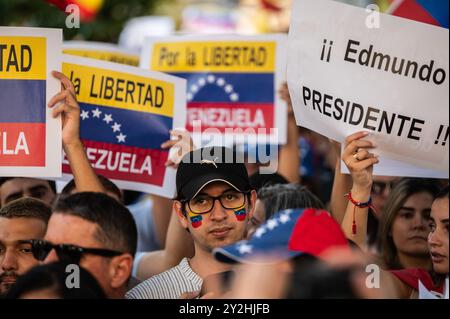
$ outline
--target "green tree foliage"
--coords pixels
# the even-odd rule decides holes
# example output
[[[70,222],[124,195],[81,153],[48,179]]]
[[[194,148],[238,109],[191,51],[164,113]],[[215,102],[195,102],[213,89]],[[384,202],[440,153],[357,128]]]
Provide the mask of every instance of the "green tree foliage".
[[[43,0],[0,0],[0,26],[18,26],[39,27],[62,28],[64,31],[64,36],[65,40],[75,39],[108,42],[116,43],[126,21],[131,18],[139,16],[150,15],[154,12],[158,3],[167,2],[167,0],[104,0],[102,8],[98,13],[95,20],[89,23],[81,22],[79,29],[70,29],[66,28],[66,13],[51,5]]]

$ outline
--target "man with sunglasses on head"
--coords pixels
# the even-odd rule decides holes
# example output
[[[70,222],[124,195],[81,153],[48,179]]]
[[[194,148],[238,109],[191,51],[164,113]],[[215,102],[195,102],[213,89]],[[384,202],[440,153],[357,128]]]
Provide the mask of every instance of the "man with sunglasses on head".
[[[48,221],[51,215],[51,208],[45,203],[39,200],[31,198],[23,198],[11,202],[0,209],[0,295],[5,294],[16,281],[18,276],[22,275],[34,266],[38,265],[39,261],[32,256],[30,240],[35,239],[42,239],[45,234]]]
[[[133,217],[127,208],[111,197],[102,193],[94,193],[86,192],[75,194],[58,199],[53,209],[53,213],[48,223],[47,231],[43,240],[36,240],[30,241],[33,255],[38,259],[47,263],[60,260],[66,263],[79,265],[90,271],[100,284],[108,298],[124,298],[131,275],[133,260],[136,251],[137,239],[137,230]]]
[[[244,239],[246,226],[253,213],[256,200],[256,191],[251,189],[248,175],[243,161],[239,163],[233,150],[222,147],[208,147],[188,153],[184,156],[178,168],[176,178],[177,196],[173,203],[173,208],[181,224],[191,235],[194,241],[195,253],[191,259],[184,258],[179,265],[161,274],[154,276],[138,285],[127,293],[126,298],[131,299],[177,299],[190,293],[194,295],[201,290],[203,279],[210,275],[230,270],[230,266],[217,261],[211,253],[214,248],[222,247]]]

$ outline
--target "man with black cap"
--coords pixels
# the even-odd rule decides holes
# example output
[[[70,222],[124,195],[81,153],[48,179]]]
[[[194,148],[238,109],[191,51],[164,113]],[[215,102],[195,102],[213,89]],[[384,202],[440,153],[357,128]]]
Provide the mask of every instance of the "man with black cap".
[[[150,278],[128,292],[126,296],[129,299],[179,299],[183,294],[199,292],[204,278],[212,274],[223,272],[230,269],[230,265],[224,264],[216,260],[211,253],[213,249],[229,245],[239,241],[244,238],[246,225],[253,213],[256,199],[256,191],[251,189],[247,172],[243,163],[232,150],[222,147],[209,147],[190,152],[184,156],[178,168],[176,178],[177,196],[173,203],[173,207],[182,225],[191,235],[194,241],[195,251],[194,257],[190,259],[184,258],[179,265],[165,272]]]

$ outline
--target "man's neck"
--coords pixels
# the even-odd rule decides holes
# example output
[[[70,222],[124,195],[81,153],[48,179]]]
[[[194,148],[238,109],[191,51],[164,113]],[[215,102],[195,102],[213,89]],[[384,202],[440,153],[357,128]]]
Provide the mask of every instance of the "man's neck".
[[[231,269],[231,265],[219,262],[215,259],[210,251],[203,250],[198,247],[196,247],[194,256],[189,262],[191,269],[203,279],[208,276],[214,274],[227,271]]]

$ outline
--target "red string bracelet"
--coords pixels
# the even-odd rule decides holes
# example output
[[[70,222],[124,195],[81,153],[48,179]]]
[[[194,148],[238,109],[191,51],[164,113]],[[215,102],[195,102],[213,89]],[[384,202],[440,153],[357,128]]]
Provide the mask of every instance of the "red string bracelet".
[[[370,208],[374,211],[376,210],[372,204],[372,200],[370,197],[368,202],[359,202],[354,200],[350,191],[349,193],[344,196],[354,205],[353,215],[352,230],[352,234],[355,235],[356,233],[357,228],[356,225],[356,207],[361,208]]]

